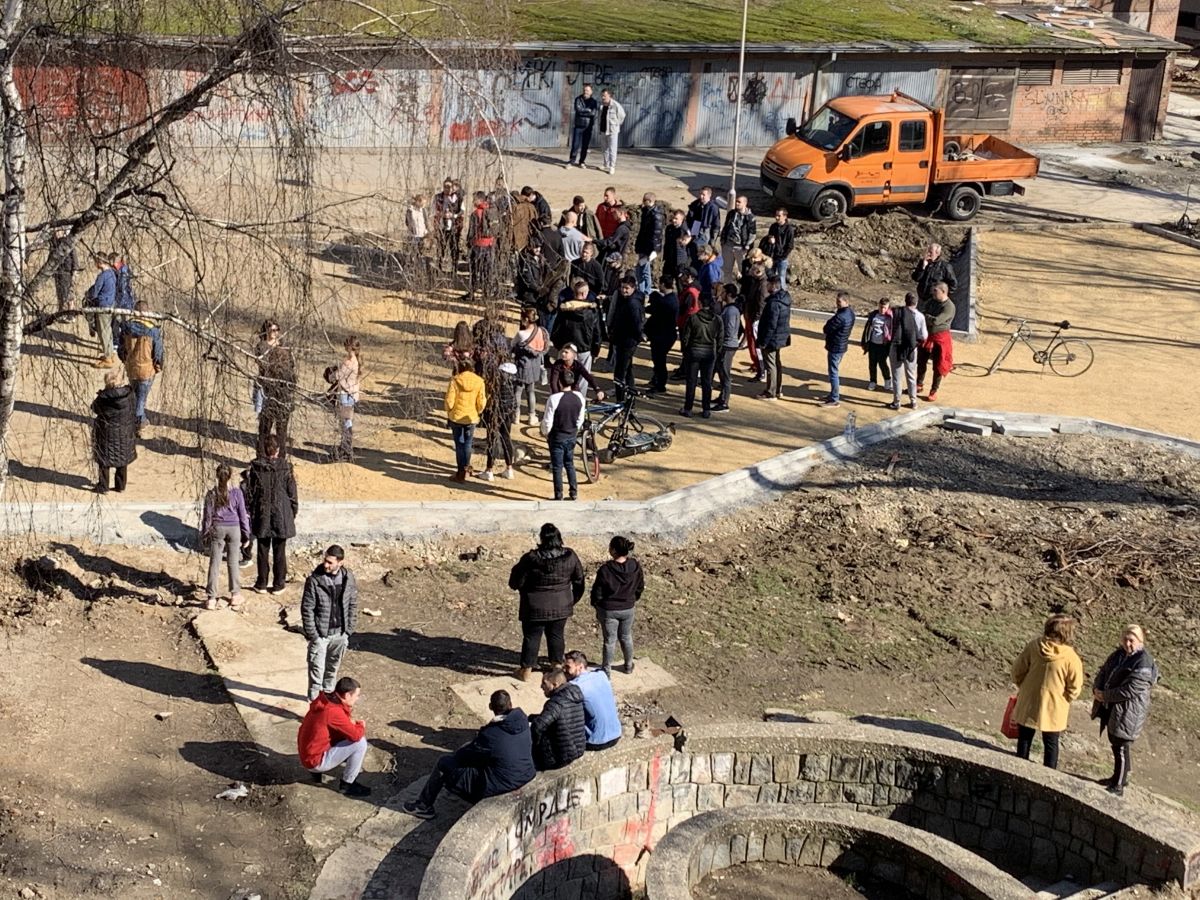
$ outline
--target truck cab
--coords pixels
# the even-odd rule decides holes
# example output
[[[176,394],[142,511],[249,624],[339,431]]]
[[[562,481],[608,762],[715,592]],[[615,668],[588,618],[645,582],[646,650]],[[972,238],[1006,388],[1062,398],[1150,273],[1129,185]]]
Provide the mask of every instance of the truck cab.
[[[1022,192],[1011,179],[1036,175],[1038,159],[990,135],[971,135],[949,140],[944,137],[942,112],[896,91],[893,95],[840,97],[828,102],[799,128],[789,127],[789,135],[770,147],[760,167],[762,189],[784,205],[801,209],[819,221],[832,221],[854,207],[923,203],[931,199],[940,201],[951,219],[969,219],[977,212],[983,194],[1001,195]]]

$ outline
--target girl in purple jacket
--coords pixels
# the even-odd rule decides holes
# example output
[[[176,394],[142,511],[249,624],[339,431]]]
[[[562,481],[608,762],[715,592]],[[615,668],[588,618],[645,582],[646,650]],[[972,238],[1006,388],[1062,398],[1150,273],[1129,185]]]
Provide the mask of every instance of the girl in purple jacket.
[[[240,591],[239,574],[240,548],[251,539],[251,527],[243,493],[239,487],[230,487],[232,472],[229,465],[222,463],[217,466],[217,485],[207,492],[204,505],[201,534],[209,553],[209,562],[205,608],[211,610],[218,609],[218,589],[222,553],[226,556],[230,593],[230,610],[240,611],[245,603]]]

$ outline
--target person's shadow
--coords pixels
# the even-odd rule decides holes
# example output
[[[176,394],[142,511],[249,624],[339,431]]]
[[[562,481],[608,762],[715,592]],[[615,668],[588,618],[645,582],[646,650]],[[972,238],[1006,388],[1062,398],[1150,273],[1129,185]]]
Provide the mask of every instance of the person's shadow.
[[[192,550],[201,550],[199,529],[185,522],[179,518],[150,510],[142,513],[140,517],[141,521],[154,530],[165,540],[172,549],[177,551]]]
[[[470,675],[500,675],[510,673],[519,664],[519,655],[514,651],[482,643],[449,636],[428,636],[405,628],[396,628],[391,633],[357,632],[350,639],[350,650],[376,653],[402,663],[420,667],[443,668]]]

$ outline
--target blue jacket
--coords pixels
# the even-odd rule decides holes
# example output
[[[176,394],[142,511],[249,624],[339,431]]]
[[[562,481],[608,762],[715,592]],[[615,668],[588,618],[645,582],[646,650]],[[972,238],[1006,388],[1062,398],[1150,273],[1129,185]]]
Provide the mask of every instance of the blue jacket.
[[[117,279],[116,272],[111,268],[104,268],[98,274],[95,281],[88,292],[87,298],[91,306],[102,308],[112,308],[116,305],[117,293]]]
[[[715,300],[716,292],[722,282],[722,262],[720,256],[715,256],[708,262],[701,265],[697,277],[697,286],[700,291],[702,301],[713,304]]]
[[[844,353],[847,349],[854,326],[855,314],[849,306],[840,309],[826,321],[823,330],[825,337],[825,350],[830,353]]]
[[[603,744],[621,737],[622,729],[611,684],[608,677],[601,670],[589,670],[572,679],[572,683],[579,687],[583,695],[586,742],[591,745]]]
[[[738,349],[741,336],[739,332],[742,314],[736,303],[729,303],[723,307],[721,313],[724,329],[723,349]]]
[[[721,227],[720,216],[720,209],[713,199],[703,204],[698,197],[688,206],[686,222],[699,244],[712,243],[716,240]]]
[[[114,270],[116,286],[116,304],[119,309],[133,310],[136,302],[132,284],[133,274],[129,262],[124,262],[120,269]]]
[[[767,297],[759,322],[758,339],[758,346],[766,350],[780,349],[790,345],[790,318],[791,296],[786,290],[780,289]]]

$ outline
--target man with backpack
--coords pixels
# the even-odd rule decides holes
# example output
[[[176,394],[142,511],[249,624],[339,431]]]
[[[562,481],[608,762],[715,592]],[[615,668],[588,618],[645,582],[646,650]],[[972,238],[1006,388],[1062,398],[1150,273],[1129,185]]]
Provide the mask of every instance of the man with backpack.
[[[478,288],[485,299],[496,291],[493,276],[495,265],[495,250],[496,236],[499,230],[498,213],[488,201],[486,193],[482,191],[476,191],[474,195],[475,206],[470,216],[468,232],[470,283],[469,291],[464,299],[473,300]]]

